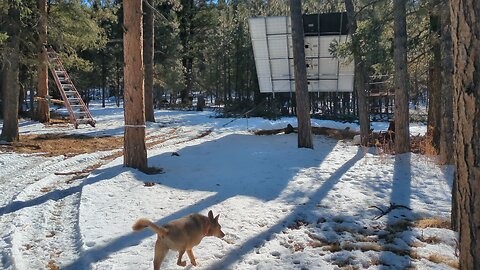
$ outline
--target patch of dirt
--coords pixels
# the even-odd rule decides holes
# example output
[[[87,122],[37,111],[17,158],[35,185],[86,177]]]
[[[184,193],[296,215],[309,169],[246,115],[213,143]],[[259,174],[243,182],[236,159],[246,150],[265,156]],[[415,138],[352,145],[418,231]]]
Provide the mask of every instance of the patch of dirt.
[[[0,150],[21,153],[40,153],[45,156],[56,156],[61,155],[70,156],[101,151],[106,151],[121,148],[123,145],[123,137],[115,137],[111,136],[105,137],[93,137],[82,135],[72,135],[61,133],[50,133],[52,134],[30,135],[20,135],[20,141],[6,145],[0,145]]]

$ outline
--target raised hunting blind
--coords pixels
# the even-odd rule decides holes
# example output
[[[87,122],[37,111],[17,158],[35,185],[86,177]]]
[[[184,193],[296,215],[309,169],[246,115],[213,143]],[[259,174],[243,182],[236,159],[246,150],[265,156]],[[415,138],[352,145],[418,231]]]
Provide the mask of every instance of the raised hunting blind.
[[[348,36],[347,22],[347,13],[328,13],[326,14],[317,14],[303,15],[305,51],[308,87],[309,92],[353,92],[354,74],[354,65],[353,61],[348,64],[342,63],[342,59],[333,56],[330,51],[331,43],[346,43]],[[262,93],[295,92],[293,54],[293,47],[291,33],[291,24],[290,17],[284,16],[276,16],[272,17],[258,17],[249,19],[249,24],[260,91]]]

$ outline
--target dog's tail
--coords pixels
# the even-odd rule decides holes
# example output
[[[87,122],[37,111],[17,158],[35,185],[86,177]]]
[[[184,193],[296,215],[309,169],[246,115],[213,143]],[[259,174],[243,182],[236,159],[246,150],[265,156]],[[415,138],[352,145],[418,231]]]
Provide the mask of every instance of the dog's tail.
[[[136,221],[132,227],[133,230],[135,231],[139,231],[147,227],[149,227],[156,233],[161,236],[163,236],[167,234],[168,232],[168,230],[164,228],[157,225],[148,219],[142,218]]]

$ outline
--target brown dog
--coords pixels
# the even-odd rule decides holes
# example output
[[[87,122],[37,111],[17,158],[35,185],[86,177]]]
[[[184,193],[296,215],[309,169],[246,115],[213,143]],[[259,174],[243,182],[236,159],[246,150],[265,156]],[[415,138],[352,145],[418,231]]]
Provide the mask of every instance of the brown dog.
[[[158,235],[155,247],[154,262],[154,270],[160,269],[161,264],[165,257],[169,249],[179,251],[177,265],[182,266],[186,266],[186,262],[182,261],[182,257],[186,250],[191,262],[195,267],[197,264],[192,249],[194,246],[198,245],[205,236],[214,236],[222,239],[225,235],[222,231],[218,222],[219,214],[214,218],[211,209],[208,213],[208,217],[200,214],[192,214],[172,221],[162,226],[159,226],[146,219],[138,219],[132,227],[133,230],[138,231],[143,229],[149,227]]]

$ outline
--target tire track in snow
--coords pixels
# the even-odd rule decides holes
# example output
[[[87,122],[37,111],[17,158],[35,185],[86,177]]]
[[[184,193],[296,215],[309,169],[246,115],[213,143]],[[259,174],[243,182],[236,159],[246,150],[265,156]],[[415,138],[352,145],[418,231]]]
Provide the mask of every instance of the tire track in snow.
[[[54,256],[57,252],[53,243],[58,242],[52,233],[51,227],[55,220],[59,220],[63,227],[62,237],[71,243],[63,242],[62,246],[75,247],[75,249],[64,249],[60,254],[78,254],[77,243],[80,238],[76,226],[78,218],[79,190],[71,194],[67,193],[80,184],[81,180],[66,182],[73,176],[58,176],[53,173],[60,171],[81,170],[97,163],[105,156],[109,155],[111,151],[75,156],[70,158],[58,157],[49,158],[45,157],[24,157],[34,166],[17,166],[19,169],[9,169],[10,173],[1,182],[2,191],[9,191],[3,199],[4,206],[0,209],[0,229],[1,233],[0,244],[1,250],[1,266],[5,269],[41,269],[47,267],[49,258]],[[72,214],[59,219],[54,216],[63,216],[65,212]],[[10,163],[15,162],[16,158],[11,158]],[[75,226],[67,225],[74,221]],[[30,181],[21,181],[26,179]]]
[[[80,155],[68,158],[62,156],[52,157],[46,157],[34,155],[22,155],[14,153],[8,153],[0,156],[0,176],[0,192],[1,196],[0,203],[0,269],[42,269],[65,265],[78,258],[83,245],[78,224],[82,180],[68,181],[73,176],[57,175],[53,173],[58,172],[80,171],[100,162],[108,163],[101,158],[108,158],[116,150]],[[205,136],[210,132],[199,133],[198,129],[170,128],[168,130],[154,131],[148,134],[147,142],[152,142],[152,148],[167,147],[187,143]]]

